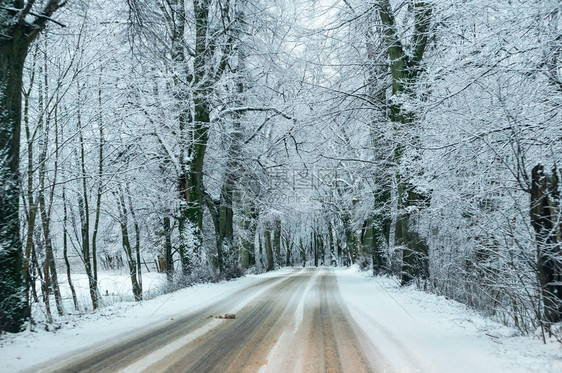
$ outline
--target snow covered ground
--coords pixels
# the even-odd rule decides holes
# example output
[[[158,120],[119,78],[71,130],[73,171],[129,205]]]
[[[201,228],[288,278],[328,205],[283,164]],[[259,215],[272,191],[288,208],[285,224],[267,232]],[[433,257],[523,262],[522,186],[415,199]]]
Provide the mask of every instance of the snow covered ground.
[[[397,372],[562,372],[562,346],[554,340],[545,345],[539,340],[531,337],[518,337],[515,330],[500,325],[484,318],[460,304],[444,298],[410,289],[399,288],[394,280],[383,278],[372,278],[353,269],[335,269],[341,294],[351,314],[369,337],[373,348],[386,360],[387,365]],[[270,273],[248,276],[234,281],[199,285],[137,304],[131,302],[119,303],[82,316],[73,315],[65,318],[61,328],[55,331],[37,330],[33,332],[28,331],[15,335],[5,335],[0,338],[0,372],[15,372],[60,356],[79,353],[105,341],[114,341],[124,334],[149,328],[166,322],[180,314],[202,308],[235,292],[269,277],[291,272],[290,268]],[[105,278],[108,294],[130,293],[130,286],[118,277]],[[150,286],[157,286],[159,279],[153,278]]]
[[[132,287],[130,277],[128,273],[100,272],[98,282],[99,293],[102,295],[101,300],[102,304],[106,306],[125,301],[133,301]],[[89,284],[87,274],[74,273],[71,278],[76,292],[80,310],[91,309],[91,302],[89,292]],[[166,281],[166,273],[144,272],[142,276],[143,288],[144,294],[158,292],[158,288]],[[59,281],[61,292],[64,302],[65,310],[70,311],[74,308],[71,293],[66,274],[59,274]],[[38,281],[37,288],[38,290],[40,285]]]
[[[370,338],[373,345],[397,372],[539,372],[562,372],[562,345],[553,340],[546,345],[537,338],[516,336],[517,331],[480,316],[476,312],[457,302],[410,288],[400,288],[396,280],[385,278],[373,278],[352,268],[337,271],[339,287],[343,298],[349,309],[350,313]]]

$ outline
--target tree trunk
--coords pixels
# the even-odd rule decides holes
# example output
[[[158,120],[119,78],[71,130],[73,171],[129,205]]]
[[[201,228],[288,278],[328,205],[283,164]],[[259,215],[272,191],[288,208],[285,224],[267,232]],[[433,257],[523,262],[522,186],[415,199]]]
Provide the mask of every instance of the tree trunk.
[[[76,293],[71,277],[71,270],[69,261],[68,256],[68,215],[66,197],[66,193],[63,185],[62,199],[63,197],[63,254],[67,271],[67,280],[71,291],[74,307],[77,312],[79,309]]]
[[[270,230],[266,228],[264,232],[264,237],[267,262],[267,266],[265,270],[270,271],[274,270],[274,262],[272,246],[271,234]]]
[[[80,107],[81,103],[81,92],[80,83],[78,83],[78,102],[79,108],[77,112],[77,127],[80,152],[78,163],[81,171],[81,193],[78,197],[78,204],[80,217],[82,245],[82,257],[89,283],[89,291],[92,304],[93,310],[97,309],[99,305],[97,282],[96,280],[97,276],[93,271],[91,250],[90,231],[90,214],[88,193],[87,180],[85,147],[81,117]]]
[[[562,321],[562,250],[561,246],[562,236],[561,224],[559,220],[560,208],[560,199],[558,187],[559,181],[556,167],[551,174],[546,176],[543,165],[536,165],[532,171],[531,204],[530,208],[531,222],[536,233],[537,249],[537,260],[538,276],[541,287],[543,301],[545,321],[550,324]]]
[[[281,265],[281,261],[282,257],[281,256],[281,220],[277,219],[274,224],[273,240],[272,245],[273,243],[273,248],[275,255],[275,260],[277,264],[277,265]]]
[[[345,264],[342,262],[343,252],[342,245],[342,241],[341,239],[338,231],[336,231],[334,235],[334,240],[336,248],[338,265],[341,266]]]
[[[140,250],[140,226],[138,222],[137,217],[133,205],[129,186],[127,184],[126,191],[128,196],[129,208],[133,221],[133,225],[135,233],[135,244],[136,266],[136,273],[138,292],[137,297],[134,299],[140,298],[141,301],[142,299],[143,284],[142,279],[142,262]]]
[[[337,249],[335,243],[332,225],[331,221],[329,221],[328,224],[328,242],[330,254],[330,265],[332,266],[336,266],[338,265],[337,254]]]
[[[244,201],[242,208],[242,233],[240,234],[241,246],[240,256],[242,268],[246,269],[256,264],[255,253],[255,229],[258,216],[257,209],[253,206],[251,201]]]
[[[306,267],[306,262],[307,258],[306,253],[306,247],[303,245],[302,238],[303,237],[299,238],[299,248],[301,256],[301,259],[303,263],[303,267]]]
[[[104,145],[105,142],[103,129],[104,125],[103,120],[101,78],[103,71],[103,66],[100,71],[100,75],[98,83],[98,115],[99,137],[99,144],[98,171],[97,186],[94,223],[92,238],[92,267],[95,286],[97,291],[98,276],[97,253],[97,238],[99,230],[99,226],[101,210],[101,200],[103,193],[103,183],[102,185],[103,173]]]
[[[429,277],[429,249],[426,243],[413,228],[414,224],[412,222],[413,218],[409,212],[402,212],[398,219],[396,229],[396,243],[402,247],[403,253],[402,258],[401,285],[407,285],[415,279],[427,280]],[[414,192],[411,190],[407,192],[402,192],[398,202],[403,206],[417,206],[421,208],[428,204],[428,197]]]
[[[240,201],[235,201],[235,196],[237,181],[242,177],[243,169],[240,163],[243,142],[242,119],[242,114],[236,111],[233,116],[233,129],[231,135],[231,142],[228,153],[225,176],[223,186],[221,191],[219,213],[220,226],[219,235],[220,241],[217,246],[217,250],[219,254],[219,266],[221,273],[232,268],[238,264],[238,252],[233,249],[234,239],[234,203],[240,204]],[[238,47],[238,65],[234,72],[236,76],[236,88],[234,94],[234,103],[240,107],[243,105],[243,97],[245,90],[244,82],[242,79],[245,69],[245,55]],[[241,13],[237,18],[238,24],[243,16]]]
[[[285,257],[285,265],[288,266],[292,266],[292,259],[291,254],[294,244],[293,238],[288,235],[290,234],[286,234],[285,236],[284,234]]]
[[[211,91],[207,64],[211,51],[207,43],[208,21],[210,3],[206,0],[194,1],[195,31],[195,52],[193,72],[193,84],[196,88],[193,93],[194,114],[192,126],[193,141],[190,148],[189,154],[191,161],[184,177],[183,191],[186,203],[183,214],[188,223],[182,227],[189,229],[194,247],[186,249],[185,255],[199,256],[202,242],[203,204],[204,193],[203,174],[204,161],[209,137],[210,114],[209,95]],[[194,258],[188,258],[186,264],[189,266]],[[189,272],[188,268],[183,272]]]
[[[318,242],[317,235],[316,231],[312,231],[314,232],[311,232],[311,244],[313,252],[314,258],[314,266],[317,267],[318,267],[319,261],[319,257]]]
[[[142,289],[139,283],[137,275],[138,274],[137,267],[141,265],[135,260],[130,242],[128,224],[128,213],[122,189],[120,190],[117,196],[119,208],[119,213],[120,217],[119,222],[121,228],[122,240],[122,246],[125,252],[127,258],[130,278],[132,286],[132,290],[135,301],[142,301]]]
[[[383,50],[384,46],[376,42],[376,32],[381,33],[385,31],[381,24],[367,30],[366,49],[370,63],[369,68],[369,95],[376,103],[370,127],[371,142],[377,161],[376,169],[374,173],[374,184],[376,188],[374,195],[374,210],[373,217],[367,222],[365,227],[368,239],[367,246],[372,256],[373,264],[373,275],[384,273],[384,265],[383,260],[384,252],[389,246],[392,222],[391,197],[393,172],[395,172],[392,167],[387,166],[394,162],[393,144],[380,134],[386,129],[380,125],[388,125],[388,117],[387,86],[382,78],[388,74],[387,59]],[[374,13],[368,15],[370,24],[377,24]]]
[[[50,268],[49,264],[50,258],[45,248],[45,257],[43,265],[43,275],[41,283],[41,287],[43,300],[45,306],[46,318],[48,324],[52,323],[53,321],[51,309],[50,298],[50,287],[51,283]],[[46,245],[46,242],[43,243]]]
[[[219,227],[217,244],[218,262],[220,273],[224,273],[226,269],[236,264],[238,262],[232,256],[232,249],[234,237],[234,228],[233,217],[234,219],[233,206],[234,183],[235,177],[235,170],[231,169],[236,166],[230,160],[227,164],[227,170],[221,194],[220,205],[218,213]],[[234,156],[230,151],[230,157]]]
[[[174,268],[172,247],[172,243],[171,239],[172,231],[171,220],[169,216],[165,216],[163,220],[163,225],[165,237],[165,263],[167,279],[168,283],[173,282],[174,272]]]
[[[374,276],[380,275],[384,273],[388,273],[388,268],[386,267],[387,261],[387,250],[386,252],[387,244],[384,238],[388,236],[384,234],[384,228],[381,229],[381,220],[374,218],[367,220],[365,229],[366,231],[366,236],[365,245],[367,250],[371,255],[373,268],[372,268]],[[389,219],[383,218],[383,221]]]
[[[29,43],[23,29],[17,28],[8,38],[0,37],[0,191],[0,255],[0,320],[0,330],[11,332],[19,332],[30,314],[27,291],[23,272],[23,255],[20,237],[19,208],[20,185],[19,170],[19,155],[22,101],[22,74]]]
[[[21,272],[24,267],[20,236],[19,209],[20,186],[19,173],[19,155],[21,124],[22,77],[25,60],[31,42],[45,26],[54,12],[65,4],[58,1],[49,1],[32,23],[25,19],[30,13],[31,7],[25,9],[23,0],[0,0],[2,19],[0,26],[0,207],[0,269],[0,331],[18,332],[30,315],[28,300],[28,287],[25,280],[26,275]]]
[[[344,252],[345,260],[344,265],[349,266],[355,262],[356,258],[357,237],[356,237],[355,233],[351,224],[351,218],[347,212],[343,219],[344,232],[345,230],[346,244]]]
[[[35,301],[37,299],[34,280],[31,275],[32,265],[32,254],[35,243],[34,238],[35,227],[38,210],[38,206],[33,194],[34,182],[34,144],[29,118],[29,97],[31,93],[31,88],[24,93],[24,119],[27,147],[27,189],[26,193],[27,213],[27,229],[25,233],[25,249],[23,273],[25,280],[26,288],[31,288]],[[33,71],[31,81],[34,81],[35,75]]]
[[[401,104],[394,99],[397,94],[411,94],[411,90],[421,71],[421,63],[428,44],[430,27],[432,18],[432,6],[424,1],[414,1],[411,8],[414,23],[410,47],[411,55],[407,54],[402,43],[404,39],[398,33],[394,12],[389,0],[381,0],[376,4],[382,25],[382,31],[384,35],[390,72],[392,79],[392,96],[389,100],[388,118],[395,128],[407,128],[414,124],[414,116],[412,112],[408,112]],[[402,272],[402,284],[407,283],[420,274],[424,276],[428,270],[426,264],[427,246],[415,231],[411,225],[412,220],[407,208],[411,206],[410,202],[421,200],[427,201],[429,196],[421,196],[413,191],[413,187],[397,171],[396,175],[399,208],[401,215],[397,222],[396,233],[396,240],[405,246],[404,258]],[[394,162],[400,165],[404,144],[396,144],[394,151]],[[381,227],[384,232],[388,219],[381,219]],[[383,194],[383,200],[387,201],[389,196]],[[416,198],[410,198],[416,193]]]
[[[44,276],[41,268],[39,264],[37,256],[37,252],[34,245],[32,246],[31,257],[30,276],[32,280],[31,283],[31,287],[33,299],[36,302],[40,302],[37,294],[36,285],[36,280],[39,279],[40,283],[43,283]]]
[[[46,210],[44,194],[41,192],[38,198],[40,208],[41,222],[42,220],[45,251],[45,278],[48,285],[52,288],[55,298],[58,314],[62,316],[64,311],[58,278],[52,245],[50,226],[50,217]]]

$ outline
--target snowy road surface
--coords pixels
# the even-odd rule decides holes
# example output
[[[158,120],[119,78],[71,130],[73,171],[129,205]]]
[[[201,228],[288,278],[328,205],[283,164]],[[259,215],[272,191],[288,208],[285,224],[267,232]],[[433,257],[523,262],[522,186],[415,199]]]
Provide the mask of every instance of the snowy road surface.
[[[377,360],[369,361],[369,356],[373,356],[362,333],[349,315],[340,295],[334,273],[326,269],[303,269],[284,276],[272,277],[232,294],[227,298],[196,312],[174,320],[167,325],[102,348],[88,355],[50,367],[47,371],[68,372],[164,372],[256,372],[262,370],[276,372],[320,371],[325,372],[373,372]],[[234,319],[217,317],[227,315],[235,315]]]
[[[122,304],[102,309],[93,316],[86,316],[54,333],[41,331],[29,332],[0,340],[0,372],[161,372],[467,372],[547,372],[562,371],[562,355],[559,343],[541,344],[537,338],[514,336],[515,331],[480,316],[458,303],[412,289],[399,288],[393,279],[373,278],[353,270],[307,268],[303,269],[288,269],[217,284],[200,285],[138,304]],[[224,318],[224,314],[233,314],[236,318]]]

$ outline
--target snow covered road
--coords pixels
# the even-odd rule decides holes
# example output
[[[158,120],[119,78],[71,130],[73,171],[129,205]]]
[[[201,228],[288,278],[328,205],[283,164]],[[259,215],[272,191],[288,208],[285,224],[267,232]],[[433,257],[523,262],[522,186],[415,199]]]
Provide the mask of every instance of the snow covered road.
[[[562,356],[559,343],[544,345],[528,337],[510,337],[513,331],[483,318],[454,302],[410,289],[400,289],[389,279],[374,279],[352,270],[335,270],[327,268],[306,268],[280,271],[224,283],[195,287],[149,301],[133,307],[115,306],[115,315],[54,333],[26,333],[3,342],[0,348],[1,372],[27,371],[32,372],[161,372],[491,372],[562,371]],[[236,318],[223,318],[228,313]],[[54,346],[58,334],[59,347]]]
[[[97,349],[83,356],[63,361],[44,369],[33,367],[32,371],[83,372],[233,372],[279,371],[368,372],[373,371],[368,359],[371,351],[365,351],[359,340],[364,339],[359,328],[354,324],[341,300],[333,271],[326,269],[302,269],[283,275],[272,277],[240,290],[198,311],[173,320],[168,324]]]

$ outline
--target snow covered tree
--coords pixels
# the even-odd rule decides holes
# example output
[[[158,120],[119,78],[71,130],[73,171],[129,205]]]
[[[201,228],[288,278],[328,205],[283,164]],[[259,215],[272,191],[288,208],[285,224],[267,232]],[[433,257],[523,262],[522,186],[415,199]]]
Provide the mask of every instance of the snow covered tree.
[[[415,94],[415,85],[422,70],[422,61],[430,39],[430,30],[432,18],[432,5],[425,1],[412,1],[409,5],[413,20],[410,27],[414,30],[405,35],[399,33],[395,12],[389,0],[383,0],[376,3],[386,42],[387,54],[390,73],[392,77],[392,90],[388,100],[388,117],[393,128],[387,130],[405,133],[413,130],[409,127],[416,125],[416,114],[408,109],[402,102],[409,95]],[[427,263],[428,249],[426,244],[413,227],[410,209],[425,203],[429,196],[417,189],[399,172],[397,176],[397,190],[399,214],[396,229],[396,242],[403,247],[402,283],[406,284],[418,277],[426,278],[429,276]],[[394,161],[400,166],[407,144],[399,142],[394,147]]]

